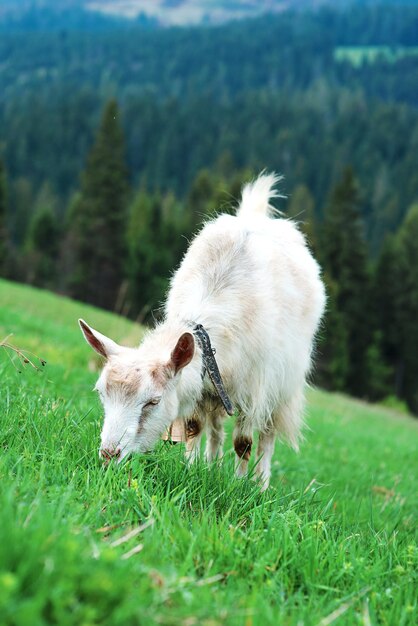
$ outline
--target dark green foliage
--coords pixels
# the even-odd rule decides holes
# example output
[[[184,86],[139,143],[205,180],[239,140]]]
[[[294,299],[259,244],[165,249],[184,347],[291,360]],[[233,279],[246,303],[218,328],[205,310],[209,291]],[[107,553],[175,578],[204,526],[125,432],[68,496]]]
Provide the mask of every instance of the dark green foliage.
[[[374,285],[373,296],[375,311],[375,321],[381,335],[382,358],[392,367],[393,371],[391,386],[398,396],[402,396],[404,365],[402,354],[402,336],[401,313],[403,305],[402,301],[404,297],[405,283],[402,266],[403,262],[399,237],[388,236],[383,244],[374,273]]]
[[[418,412],[418,399],[416,377],[418,369],[418,332],[417,328],[418,306],[418,205],[412,205],[399,231],[395,236],[387,238],[381,252],[375,272],[375,294],[377,326],[381,335],[382,351],[386,366],[393,371],[391,386],[397,396],[406,400],[410,409],[416,413]]]
[[[242,184],[264,168],[286,175],[281,190],[289,199],[276,205],[300,224],[314,253],[323,266],[328,295],[327,316],[318,342],[316,383],[374,399],[396,394],[417,411],[414,373],[417,369],[418,339],[415,332],[417,267],[412,208],[405,223],[406,208],[417,202],[418,176],[418,56],[403,56],[398,46],[415,44],[418,8],[356,6],[349,11],[328,9],[314,13],[290,13],[208,29],[172,29],[149,32],[137,28],[111,29],[85,34],[72,22],[64,34],[52,27],[51,32],[1,33],[0,57],[7,59],[0,73],[0,115],[1,145],[8,171],[7,223],[11,241],[6,231],[4,179],[0,176],[0,270],[5,249],[17,253],[7,261],[13,276],[149,321],[163,300],[171,272],[178,265],[193,232],[216,211],[229,211],[237,202]],[[380,45],[394,52],[357,65],[347,56],[338,56],[341,46],[353,46],[354,57],[365,46]],[[128,195],[128,174],[137,192],[132,201]],[[121,119],[125,128],[127,169]],[[382,245],[388,233],[395,233],[404,221],[402,228]],[[357,177],[348,170],[340,177],[349,162]],[[112,99],[117,94],[122,116]],[[80,186],[76,182],[84,164]],[[105,108],[98,132],[99,114]]]
[[[411,207],[398,233],[387,237],[382,248],[372,276],[369,273],[359,209],[359,194],[351,171],[347,169],[340,184],[335,188],[325,215],[325,220],[319,253],[326,269],[325,280],[327,287],[328,303],[325,327],[319,345],[317,380],[320,384],[372,399],[377,400],[393,395],[406,400],[411,411],[418,412],[418,398],[416,388],[416,372],[418,368],[418,337],[416,320],[418,316],[418,205]]]
[[[35,214],[29,227],[29,234],[27,246],[28,252],[26,257],[27,271],[27,282],[36,285],[52,289],[59,284],[58,279],[58,270],[60,243],[60,231],[57,218],[52,207],[47,205],[39,208]]]
[[[386,363],[383,356],[382,339],[382,333],[379,331],[375,331],[372,336],[366,352],[366,370],[368,377],[366,383],[366,397],[373,401],[380,400],[390,395],[392,391],[391,379],[393,378],[393,371],[391,366]],[[369,327],[373,328],[371,323]]]
[[[402,290],[399,295],[397,316],[400,338],[399,342],[401,355],[400,373],[401,397],[405,398],[413,411],[418,413],[418,387],[417,383],[418,361],[418,273],[418,203],[410,208],[398,234],[400,273],[399,279],[401,280]]]
[[[188,204],[190,208],[190,218],[192,227],[198,226],[203,220],[215,207],[211,205],[214,195],[220,190],[216,188],[216,183],[208,170],[203,170],[198,173],[192,185],[188,197]]]
[[[34,211],[35,203],[35,196],[33,186],[30,180],[24,177],[18,177],[10,186],[9,194],[10,200],[10,205],[12,209],[10,217],[10,224],[11,236],[14,244],[19,247],[22,247],[25,241],[29,224]]]
[[[297,185],[294,190],[288,201],[288,207],[285,214],[300,224],[300,230],[304,233],[311,248],[316,251],[318,246],[315,224],[314,200],[308,188],[304,185]]]
[[[127,215],[126,208],[128,187],[127,182],[127,171],[124,159],[124,143],[123,134],[120,126],[118,109],[115,101],[110,101],[105,109],[95,142],[87,161],[86,169],[82,177],[81,194],[72,210],[72,220],[69,238],[71,243],[74,266],[70,281],[70,292],[76,297],[103,307],[113,309],[122,283],[126,256],[125,232]]]
[[[0,157],[0,276],[16,280],[24,280],[24,275],[21,268],[21,258],[13,245],[10,232],[10,197],[5,166]]]
[[[129,260],[127,268],[127,273],[129,284],[129,294],[128,298],[130,313],[142,320],[150,317],[151,312],[158,317],[158,308],[161,303],[168,285],[168,280],[172,271],[178,263],[187,246],[187,223],[175,198],[169,195],[165,197],[149,194],[142,190],[137,195],[131,207],[128,228],[128,238]]]
[[[138,193],[131,205],[127,231],[129,258],[127,266],[128,294],[126,305],[129,314],[142,320],[161,316],[159,308],[168,287],[170,275],[178,265],[188,246],[188,242],[205,221],[221,210],[226,212],[237,205],[243,181],[251,179],[248,172],[234,172],[228,168],[229,159],[225,157],[220,160],[217,170],[224,170],[224,175],[220,171],[212,173],[205,169],[199,172],[192,184],[186,203],[182,205],[172,194],[163,195],[147,192],[143,187]]]
[[[5,34],[0,39],[0,57],[9,59],[0,76],[0,123],[12,188],[19,177],[28,178],[36,194],[43,181],[50,180],[63,201],[76,189],[77,176],[82,168],[104,103],[117,93],[127,131],[127,155],[132,177],[144,180],[151,191],[172,191],[184,199],[199,170],[214,168],[222,154],[229,154],[235,168],[275,169],[286,174],[286,190],[291,195],[297,185],[305,184],[314,198],[316,210],[321,211],[330,188],[337,180],[342,166],[352,162],[368,202],[363,215],[376,253],[387,229],[395,229],[401,221],[406,207],[414,201],[417,184],[418,127],[417,106],[418,56],[390,63],[381,61],[358,67],[336,60],[334,52],[340,45],[410,45],[418,9],[359,7],[349,12],[329,10],[314,14],[292,13],[210,29],[172,29],[149,32],[134,28],[95,33],[69,32],[63,37],[56,33]]]
[[[321,254],[331,280],[337,285],[332,295],[335,299],[330,308],[335,309],[342,322],[346,336],[346,347],[348,358],[348,367],[345,388],[355,395],[366,395],[368,386],[367,351],[370,341],[370,307],[365,297],[370,287],[367,263],[367,254],[360,212],[360,196],[358,186],[351,169],[347,168],[344,172],[341,180],[334,189],[326,210],[321,249]],[[328,332],[336,333],[331,327]]]
[[[328,274],[323,276],[327,294],[327,305],[324,324],[319,334],[316,356],[317,365],[315,375],[315,381],[323,387],[339,391],[344,391],[347,386],[347,380],[349,369],[348,340],[346,327],[344,318],[338,308],[338,284],[332,280]]]
[[[215,216],[221,211],[225,213],[234,213],[240,199],[243,185],[255,177],[251,170],[240,170],[233,168],[227,155],[222,155],[212,171],[205,169],[201,170],[193,181],[188,196],[186,206],[192,231],[201,226],[204,221]]]
[[[6,177],[4,165],[0,159],[0,275],[6,277],[7,271],[9,252],[9,240],[7,224],[7,200]]]

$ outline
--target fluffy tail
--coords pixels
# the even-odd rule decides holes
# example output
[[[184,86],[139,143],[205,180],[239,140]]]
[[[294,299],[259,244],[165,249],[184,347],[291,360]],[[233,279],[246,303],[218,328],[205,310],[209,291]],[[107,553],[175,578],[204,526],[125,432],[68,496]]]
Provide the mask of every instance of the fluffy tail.
[[[243,189],[241,201],[237,211],[237,216],[241,217],[256,216],[254,215],[271,217],[280,212],[270,204],[270,199],[278,197],[283,197],[274,187],[283,177],[275,173],[267,174],[262,173],[252,182],[246,184]]]

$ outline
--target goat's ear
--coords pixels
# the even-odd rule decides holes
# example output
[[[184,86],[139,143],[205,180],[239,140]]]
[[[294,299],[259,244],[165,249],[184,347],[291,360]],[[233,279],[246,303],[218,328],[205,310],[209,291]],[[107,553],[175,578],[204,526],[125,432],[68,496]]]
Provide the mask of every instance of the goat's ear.
[[[79,319],[79,324],[82,332],[86,340],[93,349],[99,354],[105,358],[117,354],[121,351],[121,347],[112,340],[92,328],[83,320]]]
[[[181,335],[174,349],[171,354],[171,364],[174,370],[175,374],[180,370],[190,363],[193,357],[195,348],[194,342],[194,338],[192,334],[188,332]]]

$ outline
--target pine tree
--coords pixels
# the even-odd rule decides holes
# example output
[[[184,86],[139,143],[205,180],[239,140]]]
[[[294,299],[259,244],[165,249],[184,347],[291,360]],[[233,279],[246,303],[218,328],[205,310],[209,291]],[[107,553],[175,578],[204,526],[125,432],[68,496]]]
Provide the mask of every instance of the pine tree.
[[[383,338],[382,333],[378,330],[374,330],[371,337],[371,341],[366,352],[366,370],[368,374],[367,383],[367,398],[372,401],[376,401],[381,400],[393,394],[393,389],[391,385],[393,374],[393,369],[391,365],[387,363],[383,356]]]
[[[28,228],[33,207],[35,203],[35,196],[32,185],[29,179],[24,177],[18,177],[10,187],[10,200],[12,208],[12,212],[10,224],[12,239],[18,247],[23,246],[28,234]]]
[[[402,368],[402,381],[400,392],[413,412],[418,413],[418,389],[417,382],[418,360],[418,230],[418,204],[414,204],[409,210],[397,236],[400,255],[400,271],[397,279],[401,286],[399,297],[398,313],[397,317],[400,333],[400,349]]]
[[[402,351],[402,327],[401,323],[402,311],[403,287],[404,279],[403,275],[401,246],[398,241],[399,237],[389,236],[384,241],[378,258],[373,277],[373,292],[374,314],[376,327],[380,335],[381,355],[385,363],[392,371],[392,380],[387,392],[402,397],[404,366]]]
[[[2,161],[0,159],[0,276],[8,276],[9,272],[10,249],[10,245],[7,224],[7,200],[6,177],[5,169]]]
[[[197,175],[192,184],[188,199],[188,210],[190,217],[190,230],[195,231],[197,227],[201,225],[204,220],[214,208],[213,204],[213,200],[217,187],[213,178],[208,170],[201,170]]]
[[[178,264],[187,246],[187,239],[183,236],[187,231],[188,221],[172,194],[162,198],[158,195],[151,195],[142,189],[135,198],[130,210],[128,233],[129,262],[127,271],[129,282],[129,295],[133,313],[139,314],[140,319],[146,319],[153,311],[158,317],[158,308],[162,301],[168,286],[168,280],[171,273]]]
[[[313,197],[306,185],[298,185],[291,196],[289,202],[287,212],[287,216],[300,223],[300,229],[306,236],[309,244],[315,251],[317,247],[315,227],[314,202]]]
[[[52,289],[56,288],[58,262],[60,246],[60,232],[56,215],[54,213],[52,207],[47,205],[39,207],[35,213],[29,227],[29,232],[27,246],[27,281],[38,286]]]
[[[154,265],[158,256],[159,220],[160,211],[158,205],[158,200],[143,190],[136,195],[130,211],[127,233],[128,245],[128,269],[129,295],[134,313],[144,319],[154,307],[158,296],[155,289],[156,274]]]
[[[326,288],[327,298],[326,321],[324,329],[320,331],[318,339],[317,358],[317,367],[314,373],[316,383],[323,387],[331,389],[335,391],[343,391],[346,389],[349,366],[348,344],[347,337],[347,330],[343,317],[337,308],[338,294],[338,285],[332,281],[328,274],[324,274],[324,280]]]
[[[236,214],[235,213],[240,200],[243,185],[254,178],[254,174],[248,170],[240,170],[226,176],[219,173],[211,173],[207,170],[201,170],[192,183],[189,195],[186,209],[189,216],[189,229],[191,233],[196,232],[198,226],[202,224],[205,219],[216,216],[220,212]],[[225,168],[227,172],[229,168]]]
[[[104,111],[95,142],[88,157],[85,171],[82,176],[81,195],[72,208],[69,239],[71,243],[74,266],[70,277],[70,290],[73,296],[104,308],[113,309],[123,280],[126,258],[126,243],[125,238],[127,214],[126,208],[128,184],[124,153],[124,140],[119,121],[118,107],[115,101],[110,101]]]
[[[334,188],[326,211],[321,250],[325,267],[332,282],[336,283],[335,301],[333,305],[337,315],[342,317],[339,323],[344,324],[347,340],[348,368],[346,382],[346,390],[355,395],[367,396],[368,377],[367,364],[368,359],[367,355],[372,335],[371,319],[368,301],[369,279],[367,261],[367,255],[360,210],[360,196],[357,183],[351,168],[346,168],[341,180]]]

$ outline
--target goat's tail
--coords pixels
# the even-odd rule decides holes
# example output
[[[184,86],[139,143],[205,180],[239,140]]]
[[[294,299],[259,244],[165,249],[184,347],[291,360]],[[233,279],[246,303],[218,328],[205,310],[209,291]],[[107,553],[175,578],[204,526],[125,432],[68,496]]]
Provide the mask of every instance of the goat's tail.
[[[246,184],[243,188],[241,201],[237,211],[237,216],[242,217],[253,216],[257,215],[271,217],[279,211],[270,204],[270,200],[277,197],[284,197],[274,187],[281,181],[283,177],[274,173],[267,174],[262,173],[253,181]]]

